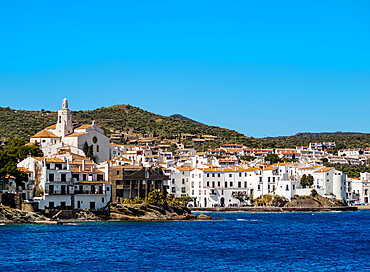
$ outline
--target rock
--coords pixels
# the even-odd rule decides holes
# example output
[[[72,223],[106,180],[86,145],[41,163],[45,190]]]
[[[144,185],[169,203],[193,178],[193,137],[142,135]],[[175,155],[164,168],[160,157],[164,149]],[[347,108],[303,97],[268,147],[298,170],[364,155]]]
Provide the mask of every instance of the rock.
[[[201,214],[197,216],[197,219],[202,220],[211,220],[212,218],[210,216],[202,214]]]
[[[198,216],[192,215],[190,210],[185,207],[177,206],[171,206],[166,203],[162,206],[151,205],[146,203],[138,204],[121,204],[113,203],[110,207],[110,219],[115,220],[125,220],[142,221],[140,220],[149,221],[156,221],[179,220],[208,220],[212,218],[206,215]]]
[[[11,208],[0,204],[0,222],[5,223],[32,223],[38,221],[48,221],[49,219],[37,213],[32,212],[28,212],[16,209]]]

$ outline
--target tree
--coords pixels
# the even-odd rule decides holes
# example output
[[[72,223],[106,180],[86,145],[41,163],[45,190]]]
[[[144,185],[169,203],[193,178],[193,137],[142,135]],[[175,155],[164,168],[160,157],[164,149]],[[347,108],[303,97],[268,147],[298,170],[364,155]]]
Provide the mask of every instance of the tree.
[[[313,185],[314,179],[312,175],[308,175],[304,174],[301,179],[300,183],[303,188],[310,187]]]
[[[43,156],[42,152],[37,145],[24,145],[24,141],[19,139],[14,139],[8,143],[0,152],[0,178],[5,178],[8,176],[14,177],[17,187],[21,186],[22,182],[28,180],[28,175],[24,172],[17,169],[17,163],[25,159],[28,155],[35,156]]]
[[[147,198],[145,200],[146,203],[153,205],[163,205],[165,200],[164,201],[163,194],[158,190],[154,190],[149,193]]]
[[[246,191],[235,191],[233,192],[232,193],[232,197],[236,199],[240,202],[240,204],[241,206],[244,201],[250,200],[250,196],[248,195]]]
[[[187,206],[189,202],[195,201],[194,200],[192,197],[188,196],[181,196],[178,198],[177,199],[182,205]]]
[[[278,163],[284,161],[280,159],[278,155],[274,154],[269,154],[265,157],[265,161],[269,161],[271,165],[272,164]]]
[[[91,159],[93,159],[93,145],[91,145],[90,147],[89,145],[86,156],[90,158]]]
[[[85,142],[83,146],[83,151],[87,157],[88,149],[89,147],[87,142],[85,140]]]

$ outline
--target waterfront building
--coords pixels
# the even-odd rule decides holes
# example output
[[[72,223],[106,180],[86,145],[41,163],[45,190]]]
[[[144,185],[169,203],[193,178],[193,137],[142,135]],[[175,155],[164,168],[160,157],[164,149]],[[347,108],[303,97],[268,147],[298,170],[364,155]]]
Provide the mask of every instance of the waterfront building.
[[[82,160],[80,161],[71,161],[65,157],[61,158],[51,157],[29,157],[17,164],[20,169],[25,169],[29,172],[32,172],[32,180],[34,194],[32,199],[28,199],[29,201],[37,204],[38,209],[44,210],[49,209],[103,209],[111,200],[111,185],[108,183],[104,172],[97,169],[97,165],[91,161]]]
[[[150,192],[154,190],[158,190],[166,196],[167,192],[168,184],[168,176],[166,176],[161,168],[147,168],[142,166],[136,165],[131,165],[127,164],[125,165],[121,165],[109,167],[109,180],[112,187],[112,201],[117,202],[122,202],[124,198],[132,199],[136,197],[146,198]]]

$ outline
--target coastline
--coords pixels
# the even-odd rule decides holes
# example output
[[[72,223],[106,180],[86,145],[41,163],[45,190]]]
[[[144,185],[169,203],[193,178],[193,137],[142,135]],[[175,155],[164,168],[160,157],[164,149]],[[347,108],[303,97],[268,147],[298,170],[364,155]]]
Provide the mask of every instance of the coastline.
[[[358,207],[350,206],[337,206],[335,207],[226,207],[210,208],[206,208],[194,207],[188,209],[193,212],[320,212],[343,211],[356,211],[360,209]]]

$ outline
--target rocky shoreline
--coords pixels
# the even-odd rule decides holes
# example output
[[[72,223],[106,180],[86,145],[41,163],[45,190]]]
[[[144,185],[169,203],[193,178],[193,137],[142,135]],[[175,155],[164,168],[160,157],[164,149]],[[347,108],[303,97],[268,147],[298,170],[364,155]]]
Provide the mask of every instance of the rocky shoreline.
[[[30,212],[20,210],[11,208],[0,204],[0,223],[7,224],[15,223],[18,224],[27,223],[31,223],[43,221],[48,221],[51,219],[49,219],[43,215],[38,213]]]
[[[93,211],[89,210],[67,211],[60,211],[53,215],[48,213],[43,214],[32,212],[28,212],[0,205],[0,223],[7,224],[57,224],[66,221],[119,221],[175,221],[198,220],[213,220],[210,216],[202,214],[198,215],[191,214],[191,212],[188,208],[180,206],[171,206],[167,204],[160,206],[152,205],[144,203],[138,204],[122,204],[112,203],[107,211]]]

